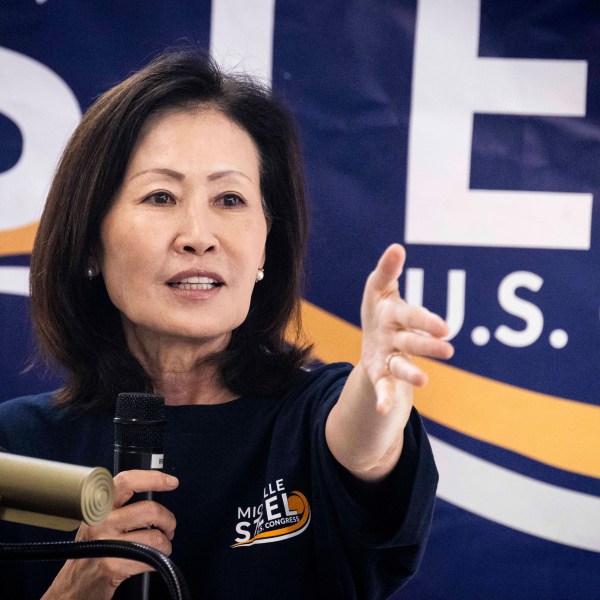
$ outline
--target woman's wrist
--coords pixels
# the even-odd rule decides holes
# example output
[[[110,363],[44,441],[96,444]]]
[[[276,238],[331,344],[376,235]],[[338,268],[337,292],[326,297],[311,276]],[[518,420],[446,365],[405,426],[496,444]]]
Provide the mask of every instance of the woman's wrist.
[[[50,587],[40,600],[110,600],[113,596],[116,588],[100,577],[94,575],[97,559],[81,559],[77,560],[68,560],[59,572]]]

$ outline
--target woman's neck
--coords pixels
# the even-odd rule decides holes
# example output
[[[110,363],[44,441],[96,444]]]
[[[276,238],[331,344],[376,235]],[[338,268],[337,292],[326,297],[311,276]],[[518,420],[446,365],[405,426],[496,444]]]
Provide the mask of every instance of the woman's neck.
[[[163,371],[160,377],[153,376],[155,393],[164,396],[166,405],[222,404],[238,397],[220,383],[218,374],[212,368],[213,374],[207,375],[208,368],[203,368],[201,373],[196,374],[193,370],[184,372],[174,371]]]
[[[164,397],[166,405],[221,404],[237,398],[222,382],[218,365],[209,358],[227,346],[228,339],[214,340],[202,344],[196,340],[185,340],[140,332],[126,328],[126,338],[131,352],[140,362],[154,383],[154,391]]]

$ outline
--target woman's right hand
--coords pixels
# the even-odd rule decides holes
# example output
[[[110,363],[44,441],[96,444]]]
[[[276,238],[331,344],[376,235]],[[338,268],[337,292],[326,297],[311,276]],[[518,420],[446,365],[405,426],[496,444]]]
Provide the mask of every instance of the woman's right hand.
[[[132,470],[119,473],[115,478],[114,508],[104,522],[97,526],[90,526],[82,523],[76,535],[76,541],[89,541],[107,539],[137,542],[154,548],[169,556],[172,550],[171,543],[176,525],[175,516],[168,509],[154,501],[140,501],[124,506],[136,492],[158,492],[171,491],[179,485],[178,479],[157,470]],[[153,570],[149,565],[131,560],[115,558],[73,559],[67,561],[44,596],[42,600],[66,599],[108,600],[113,597],[115,590],[123,581],[136,574]]]

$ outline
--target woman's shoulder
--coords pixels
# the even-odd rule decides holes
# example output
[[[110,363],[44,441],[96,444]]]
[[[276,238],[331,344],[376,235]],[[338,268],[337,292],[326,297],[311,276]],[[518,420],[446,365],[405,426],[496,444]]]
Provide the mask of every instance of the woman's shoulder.
[[[33,434],[39,433],[43,438],[43,432],[52,429],[49,425],[54,425],[64,418],[64,410],[54,403],[53,398],[56,392],[52,391],[39,394],[19,397],[9,400],[0,403],[0,446],[11,448],[20,439],[31,439]]]
[[[302,376],[294,387],[288,391],[288,395],[299,395],[307,393],[322,393],[329,390],[343,387],[348,376],[353,368],[351,364],[343,362],[323,364],[320,363],[314,364],[304,370]]]
[[[0,414],[2,417],[15,416],[25,412],[29,412],[32,410],[46,412],[51,411],[54,406],[53,398],[57,391],[45,392],[39,394],[35,394],[28,396],[23,396],[0,402]]]
[[[330,409],[339,397],[347,379],[352,369],[352,365],[345,363],[333,363],[329,364],[316,364],[305,370],[297,381],[281,398],[280,407],[281,415],[304,413],[318,419],[324,418]]]
[[[56,391],[51,391],[33,395],[23,396],[0,402],[0,420],[25,415],[31,416],[32,414],[51,413],[56,411],[56,406],[53,401]]]

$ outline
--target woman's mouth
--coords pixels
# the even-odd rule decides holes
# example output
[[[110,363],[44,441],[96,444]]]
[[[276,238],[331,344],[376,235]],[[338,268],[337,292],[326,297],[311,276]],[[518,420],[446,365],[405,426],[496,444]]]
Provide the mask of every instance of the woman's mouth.
[[[167,285],[174,288],[186,290],[209,290],[223,285],[223,282],[214,279],[209,277],[195,276],[191,277],[188,277],[175,282],[168,282]]]

